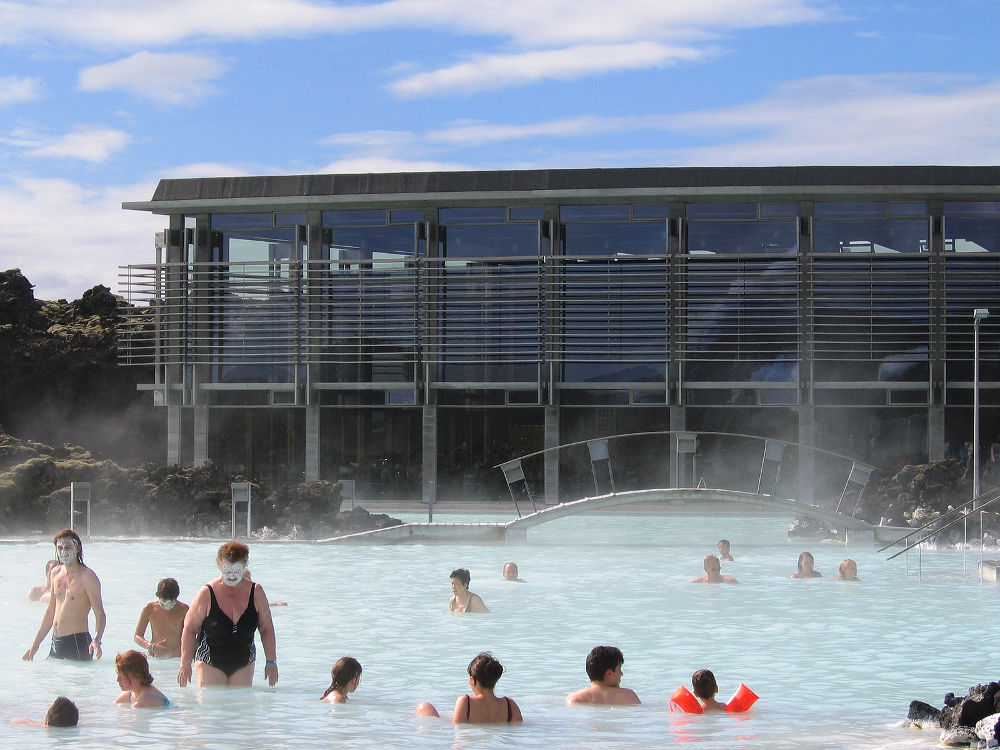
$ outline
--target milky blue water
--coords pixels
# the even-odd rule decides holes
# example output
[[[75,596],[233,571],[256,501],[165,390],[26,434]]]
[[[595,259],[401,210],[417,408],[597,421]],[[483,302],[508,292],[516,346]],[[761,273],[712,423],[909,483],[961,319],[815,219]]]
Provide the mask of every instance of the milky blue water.
[[[85,542],[85,560],[101,577],[109,621],[103,661],[86,665],[46,660],[47,640],[32,664],[20,661],[38,627],[44,606],[24,601],[27,587],[41,582],[49,542],[0,544],[0,665],[0,746],[25,748],[70,747],[220,748],[409,747],[661,748],[676,741],[708,748],[936,748],[938,733],[899,728],[912,698],[940,705],[943,693],[1000,677],[1000,647],[990,634],[998,615],[998,588],[975,577],[978,554],[970,554],[965,575],[961,551],[924,551],[918,576],[916,554],[887,563],[872,547],[788,541],[785,518],[735,516],[700,517],[602,514],[562,519],[529,531],[528,544],[514,546],[436,545],[346,546],[251,542],[250,569],[269,597],[289,602],[273,609],[281,677],[276,689],[267,687],[260,667],[252,690],[177,688],[177,659],[153,661],[154,682],[175,704],[166,710],[137,711],[117,706],[113,656],[129,648],[140,609],[164,575],[178,578],[184,602],[214,575],[215,542]],[[524,726],[462,727],[410,715],[415,704],[428,699],[449,716],[457,696],[467,690],[466,664],[481,650],[491,650],[507,669],[496,690],[517,700],[525,718]],[[588,684],[583,665],[589,649],[598,644],[617,644],[625,654],[623,683],[644,700],[640,708],[565,707],[565,695]],[[668,696],[698,668],[714,669],[724,701],[743,680],[762,697],[749,714],[696,716],[669,713]],[[347,653],[359,659],[365,668],[360,687],[345,706],[320,703],[334,660]],[[40,719],[51,700],[61,693],[78,702],[82,725],[71,731],[10,725],[14,715]],[[450,570],[470,568],[473,586],[493,612],[483,615],[447,614]],[[723,567],[741,586],[689,584],[720,537],[731,538],[736,561]],[[801,550],[810,549],[824,578],[805,581],[789,579]],[[847,555],[858,561],[862,583],[834,582],[838,564]],[[504,582],[500,571],[507,560],[517,561],[524,584]],[[435,516],[440,522],[501,520],[497,516]]]

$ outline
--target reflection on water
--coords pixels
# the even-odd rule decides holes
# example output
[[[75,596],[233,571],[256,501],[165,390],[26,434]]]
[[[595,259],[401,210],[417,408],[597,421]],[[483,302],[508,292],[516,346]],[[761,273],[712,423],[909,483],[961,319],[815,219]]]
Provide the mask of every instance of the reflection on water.
[[[86,542],[86,560],[101,576],[109,619],[103,660],[95,665],[19,660],[37,628],[44,607],[23,601],[28,588],[39,581],[51,544],[36,543],[0,545],[0,595],[3,611],[0,657],[8,673],[0,685],[0,746],[50,747],[54,739],[73,748],[144,744],[148,748],[310,747],[325,744],[365,748],[414,747],[663,748],[666,744],[692,743],[703,747],[798,748],[937,747],[937,735],[895,728],[913,698],[938,704],[945,691],[961,692],[994,676],[998,648],[977,638],[983,623],[994,618],[997,587],[962,575],[962,553],[924,552],[922,580],[900,558],[888,564],[870,548],[787,541],[782,518],[626,516],[604,514],[563,519],[531,530],[526,546],[453,545],[327,546],[251,543],[251,571],[270,597],[290,604],[273,610],[281,681],[275,689],[267,688],[260,665],[254,689],[204,691],[176,687],[177,660],[153,661],[154,682],[176,705],[163,711],[134,711],[111,704],[117,694],[112,656],[130,647],[138,613],[164,575],[178,578],[183,602],[214,575],[215,544],[188,542]],[[526,719],[524,727],[453,727],[445,721],[412,718],[415,703],[428,699],[446,714],[467,686],[465,666],[478,651],[491,650],[506,667],[496,693],[516,697]],[[564,707],[565,694],[586,685],[584,657],[595,644],[617,644],[626,655],[623,684],[636,690],[645,705],[636,708]],[[699,667],[714,670],[724,699],[744,680],[762,698],[747,716],[689,716],[669,713],[667,697]],[[334,660],[347,653],[358,658],[365,668],[362,684],[346,706],[320,703]],[[40,717],[59,693],[73,698],[81,708],[81,728],[60,732],[8,725],[10,716]],[[472,587],[493,611],[488,615],[457,616],[446,613],[451,569],[470,568]],[[742,581],[740,586],[690,585],[721,537],[732,539],[735,561],[722,568]],[[800,551],[809,548],[824,579],[790,580]],[[858,561],[862,583],[835,583],[838,564],[847,555]],[[517,561],[524,584],[503,582],[500,571],[507,560]],[[480,516],[436,520],[498,520]]]

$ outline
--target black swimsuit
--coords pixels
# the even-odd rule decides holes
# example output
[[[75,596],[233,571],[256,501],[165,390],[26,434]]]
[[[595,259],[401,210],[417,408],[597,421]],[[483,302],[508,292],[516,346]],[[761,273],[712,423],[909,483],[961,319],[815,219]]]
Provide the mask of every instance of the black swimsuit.
[[[503,699],[507,705],[507,723],[512,723],[512,708],[510,698],[505,696]],[[471,710],[471,697],[467,704],[466,721],[468,721],[470,716]]]
[[[251,584],[250,595],[245,611],[236,623],[220,608],[211,585],[207,586],[211,599],[211,607],[196,638],[195,659],[221,670],[228,676],[232,674],[255,661],[255,651],[254,636],[258,626],[258,614],[253,602],[255,584]]]

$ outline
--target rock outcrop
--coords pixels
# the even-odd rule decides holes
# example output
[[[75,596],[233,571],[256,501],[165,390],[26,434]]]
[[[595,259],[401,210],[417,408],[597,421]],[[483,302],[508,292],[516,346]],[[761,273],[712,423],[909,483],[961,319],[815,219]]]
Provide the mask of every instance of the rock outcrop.
[[[970,746],[995,747],[1000,737],[1000,682],[991,682],[970,687],[965,697],[959,699],[952,692],[944,695],[944,706],[939,710],[921,701],[911,701],[907,719],[910,726],[923,729],[941,727],[940,742],[946,746]]]

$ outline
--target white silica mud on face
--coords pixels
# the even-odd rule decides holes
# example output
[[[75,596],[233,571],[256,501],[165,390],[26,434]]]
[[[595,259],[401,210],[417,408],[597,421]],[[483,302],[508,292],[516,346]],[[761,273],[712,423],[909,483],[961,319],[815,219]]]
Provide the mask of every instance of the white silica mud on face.
[[[982,628],[995,620],[998,587],[974,577],[979,556],[969,552],[968,574],[963,574],[963,552],[937,551],[918,553],[888,562],[874,548],[787,540],[787,518],[735,516],[706,517],[602,514],[565,518],[530,530],[526,544],[490,546],[435,544],[349,546],[250,542],[253,576],[270,599],[289,603],[272,609],[281,679],[276,688],[267,687],[260,641],[254,688],[241,690],[176,686],[178,659],[151,660],[151,674],[173,705],[165,710],[139,711],[116,706],[115,654],[130,649],[138,615],[162,577],[177,578],[184,603],[219,572],[214,561],[219,542],[113,542],[86,540],[87,563],[101,578],[108,620],[102,661],[84,664],[46,660],[47,640],[33,663],[20,661],[40,623],[45,606],[24,599],[52,550],[51,541],[0,545],[0,601],[3,607],[0,659],[9,672],[0,685],[0,746],[102,748],[119,744],[157,748],[275,747],[313,749],[319,737],[331,745],[365,748],[412,747],[662,748],[673,742],[690,742],[708,748],[937,748],[939,733],[899,728],[913,698],[940,706],[944,694],[995,678],[998,649]],[[429,700],[449,719],[457,696],[469,691],[466,666],[479,651],[491,651],[505,667],[495,693],[516,699],[526,720],[523,726],[453,727],[448,720],[415,719],[412,708]],[[584,660],[594,645],[617,645],[624,653],[622,686],[636,690],[644,705],[635,708],[565,707],[565,694],[588,685]],[[725,702],[743,681],[761,697],[752,710],[742,715],[689,715],[669,712],[668,697],[701,667],[713,670]],[[335,660],[352,655],[363,665],[365,679],[346,705],[321,703]],[[12,716],[40,719],[57,695],[69,696],[80,706],[80,728],[61,732],[8,724]],[[450,571],[469,568],[471,588],[491,610],[490,614],[449,615]],[[723,562],[722,573],[739,579],[740,585],[690,585],[721,538],[730,539],[735,562]],[[811,551],[821,578],[791,579],[800,552]],[[833,581],[843,558],[856,560],[860,582]],[[435,521],[474,522],[509,518],[436,514]],[[514,560],[524,584],[502,580],[503,565]]]

